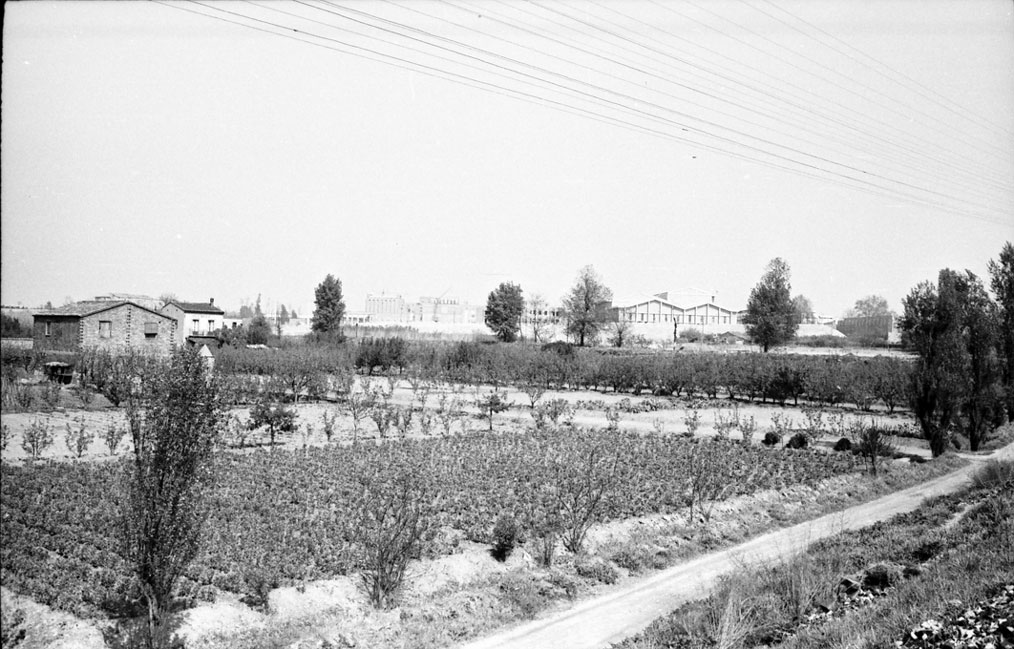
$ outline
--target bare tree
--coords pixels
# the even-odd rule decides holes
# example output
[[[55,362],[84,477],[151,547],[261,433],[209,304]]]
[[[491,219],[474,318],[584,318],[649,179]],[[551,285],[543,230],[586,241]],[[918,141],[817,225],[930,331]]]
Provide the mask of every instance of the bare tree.
[[[685,466],[690,492],[689,520],[693,520],[696,511],[705,522],[709,521],[714,503],[724,497],[731,486],[727,477],[722,470],[725,456],[720,445],[730,443],[717,438],[710,440],[701,440],[694,448]]]
[[[360,489],[350,504],[352,514],[346,536],[352,541],[352,548],[371,602],[378,608],[388,608],[394,604],[410,559],[418,554],[422,543],[433,524],[433,495],[419,477],[423,472],[409,467],[394,469],[375,467],[372,473],[360,477]]]
[[[558,478],[561,488],[556,492],[563,525],[563,543],[565,548],[574,554],[580,551],[588,531],[593,524],[602,520],[606,506],[606,500],[611,497],[616,485],[618,476],[618,459],[614,449],[611,453],[604,443],[600,443],[585,451],[576,462],[558,466],[560,470]]]
[[[609,341],[612,346],[619,348],[629,345],[632,334],[633,327],[633,323],[620,317],[616,322],[610,324],[609,329]]]
[[[526,310],[529,313],[533,342],[538,343],[547,341],[552,330],[552,324],[548,306],[544,297],[539,294],[535,294],[527,301]]]
[[[609,308],[612,298],[612,291],[606,286],[590,264],[581,269],[574,285],[563,301],[567,319],[567,332],[582,346],[593,342],[610,318]]]

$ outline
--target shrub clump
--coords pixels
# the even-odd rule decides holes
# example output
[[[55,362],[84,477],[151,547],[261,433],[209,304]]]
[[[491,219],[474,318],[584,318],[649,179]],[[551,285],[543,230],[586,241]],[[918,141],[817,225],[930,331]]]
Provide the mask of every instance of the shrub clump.
[[[584,555],[579,555],[575,562],[575,567],[577,574],[584,578],[591,579],[604,584],[613,584],[619,579],[619,573],[615,567],[609,562],[599,557],[591,557]]]
[[[518,571],[512,571],[503,576],[499,585],[501,596],[522,618],[531,619],[547,606],[549,599],[532,576]]]
[[[493,538],[493,546],[491,550],[491,554],[493,558],[500,562],[504,562],[510,556],[520,539],[521,533],[520,528],[515,518],[512,514],[506,513],[500,516],[494,526],[492,534]]]
[[[868,567],[864,572],[862,580],[863,586],[870,589],[883,589],[894,585],[901,581],[903,577],[903,567],[893,563],[881,562]]]
[[[834,451],[840,452],[851,451],[852,449],[852,444],[850,440],[845,437],[841,437],[836,443],[833,448]]]
[[[793,435],[786,444],[786,447],[792,449],[804,449],[808,447],[809,439],[806,434],[801,432]]]
[[[771,447],[776,445],[780,443],[782,438],[779,434],[773,431],[768,431],[763,438],[762,443],[766,446]]]

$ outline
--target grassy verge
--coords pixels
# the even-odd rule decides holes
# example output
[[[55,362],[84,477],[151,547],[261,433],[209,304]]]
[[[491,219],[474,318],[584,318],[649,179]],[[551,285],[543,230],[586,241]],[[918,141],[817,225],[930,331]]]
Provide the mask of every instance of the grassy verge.
[[[643,649],[660,647],[725,648],[776,646],[792,649],[819,647],[887,648],[908,637],[906,646],[944,646],[913,639],[912,631],[923,622],[934,619],[933,632],[945,637],[948,621],[958,619],[972,605],[994,596],[1014,581],[1014,463],[989,463],[967,490],[931,500],[915,511],[855,532],[847,532],[813,544],[797,557],[724,578],[709,599],[686,604],[619,646],[625,649]],[[986,646],[987,638],[980,644],[953,644],[949,646]]]
[[[928,463],[896,465],[876,476],[858,475],[829,479],[812,491],[788,488],[771,500],[743,498],[743,507],[716,506],[715,515],[708,524],[690,524],[686,522],[676,522],[651,530],[641,531],[627,540],[604,545],[599,551],[600,555],[633,574],[666,568],[704,553],[727,548],[767,532],[810,520],[876,499],[887,494],[933,479],[967,465],[969,461],[950,454]]]
[[[790,488],[769,499],[743,497],[737,505],[719,506],[708,524],[690,524],[677,517],[670,523],[635,533],[625,540],[601,545],[592,556],[562,555],[552,569],[531,568],[512,571],[483,582],[434,594],[426,605],[414,610],[406,606],[402,615],[402,634],[407,639],[406,648],[427,649],[446,646],[484,635],[504,626],[534,618],[547,611],[567,606],[576,598],[600,595],[631,577],[640,577],[709,552],[732,546],[758,535],[834,512],[937,477],[967,465],[967,460],[951,455],[923,464],[897,464],[877,477],[856,474],[827,480],[816,489]]]

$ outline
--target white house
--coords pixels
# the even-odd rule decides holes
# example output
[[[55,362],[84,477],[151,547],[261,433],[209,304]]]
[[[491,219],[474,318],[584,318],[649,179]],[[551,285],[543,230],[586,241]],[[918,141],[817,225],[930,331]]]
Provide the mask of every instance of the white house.
[[[225,320],[225,312],[214,305],[214,298],[211,298],[208,303],[199,303],[175,301],[171,301],[161,308],[161,312],[175,319],[178,324],[178,336],[187,339],[194,337],[206,337],[213,336],[218,329],[222,328]]]

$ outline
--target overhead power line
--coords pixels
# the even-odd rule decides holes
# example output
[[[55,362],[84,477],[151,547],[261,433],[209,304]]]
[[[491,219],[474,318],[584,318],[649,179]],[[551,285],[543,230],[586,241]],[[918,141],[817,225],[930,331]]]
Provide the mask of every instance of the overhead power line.
[[[203,10],[163,2],[159,4],[318,47],[360,57],[589,118],[647,134],[686,143],[722,154],[892,198],[898,198],[986,221],[1004,222],[998,218],[1007,210],[997,208],[898,177],[895,171],[889,174],[865,169],[845,161],[764,137],[684,111],[656,98],[649,99],[594,82],[590,82],[538,65],[367,12],[331,2],[320,4],[300,1],[299,5],[333,16],[327,22],[281,10],[289,16],[350,34],[354,39],[341,39],[296,26],[194,1],[190,4]],[[397,55],[354,42],[356,38],[408,50],[409,55]],[[962,194],[977,193],[974,187],[962,187]],[[333,23],[334,17],[345,21],[345,27]],[[275,6],[251,5],[279,12]],[[925,173],[916,167],[908,172]],[[491,75],[500,81],[489,81]]]

